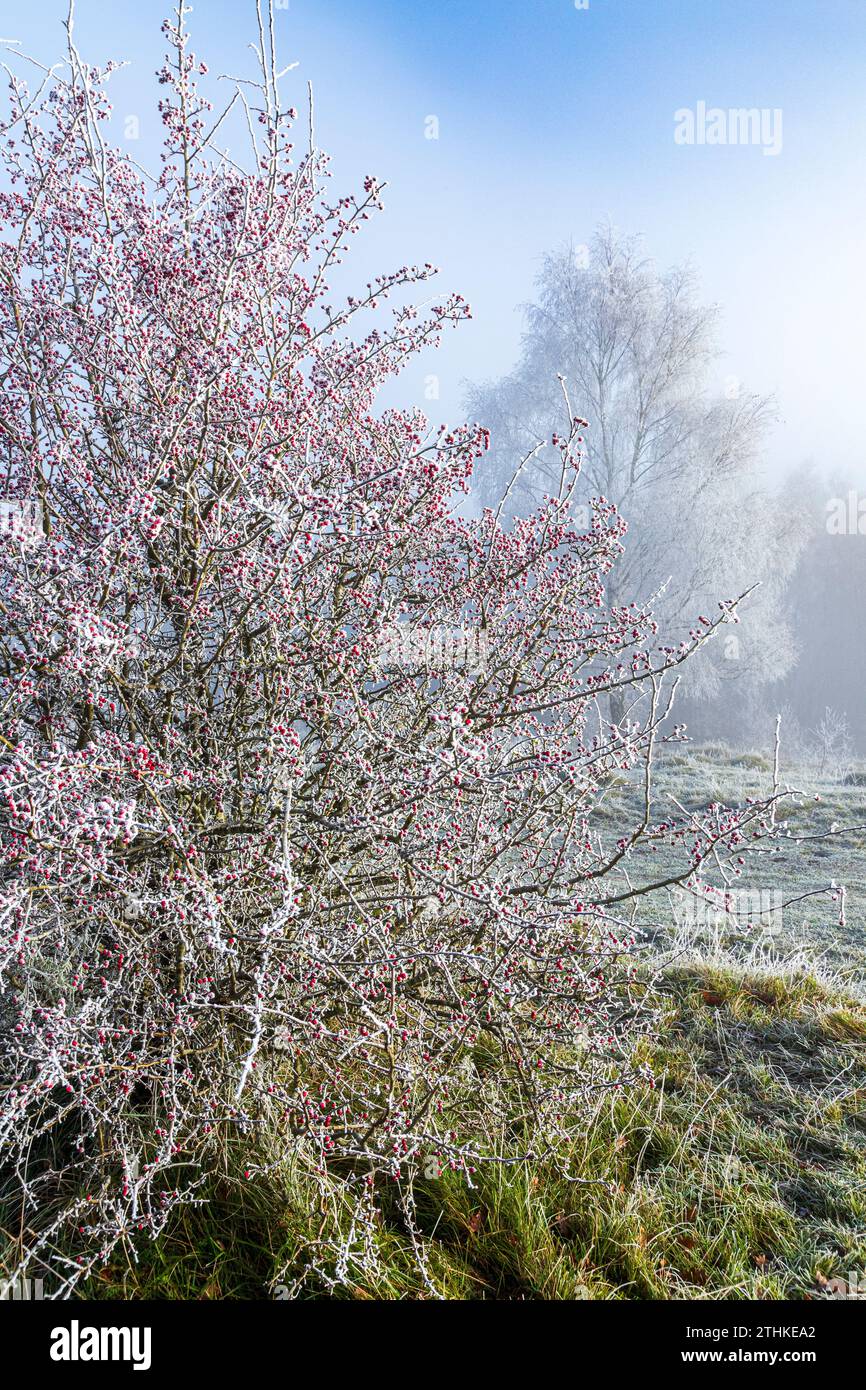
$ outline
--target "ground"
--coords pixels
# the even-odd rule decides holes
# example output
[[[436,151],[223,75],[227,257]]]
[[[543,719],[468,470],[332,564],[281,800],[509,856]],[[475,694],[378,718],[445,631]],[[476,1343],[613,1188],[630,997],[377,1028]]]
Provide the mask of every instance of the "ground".
[[[847,925],[837,923],[838,905],[817,896],[784,911],[769,932],[762,923],[676,921],[677,906],[643,902],[637,919],[646,930],[641,969],[645,981],[655,980],[662,1013],[655,1038],[640,1045],[657,1078],[657,1087],[609,1094],[588,1114],[577,1166],[583,1182],[569,1186],[541,1167],[495,1169],[477,1176],[473,1187],[456,1175],[420,1182],[417,1214],[429,1241],[429,1282],[419,1278],[401,1222],[384,1200],[377,1242],[383,1257],[377,1277],[359,1271],[338,1286],[303,1274],[328,1221],[340,1221],[338,1186],[332,1208],[311,1210],[300,1179],[291,1173],[249,1185],[228,1159],[225,1176],[211,1186],[206,1203],[185,1210],[156,1246],[141,1250],[138,1264],[118,1258],[82,1291],[88,1297],[279,1298],[299,1279],[302,1296],[352,1298],[555,1299],[818,1299],[866,1296],[866,828],[831,841],[792,842],[746,886],[783,891],[786,899],[835,881],[849,885]],[[659,771],[657,790],[689,807],[766,790],[770,765],[765,755],[734,753],[717,745],[668,754]],[[866,788],[816,768],[786,768],[782,778],[802,788],[805,802],[788,817],[792,835],[815,834],[822,827],[866,824]],[[603,809],[609,834],[626,822],[635,790],[625,783],[612,791]]]

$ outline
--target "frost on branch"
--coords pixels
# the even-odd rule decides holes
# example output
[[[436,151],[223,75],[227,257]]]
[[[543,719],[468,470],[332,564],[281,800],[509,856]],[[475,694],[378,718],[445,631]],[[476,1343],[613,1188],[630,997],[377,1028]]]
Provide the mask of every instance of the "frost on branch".
[[[11,1274],[49,1274],[64,1297],[122,1242],[132,1257],[221,1162],[227,1141],[249,1147],[252,1181],[263,1134],[275,1163],[289,1156],[323,1187],[339,1172],[355,1211],[346,1245],[321,1253],[318,1278],[351,1279],[354,1261],[372,1261],[376,1193],[396,1179],[413,1239],[412,1176],[430,1162],[467,1173],[502,1153],[487,1139],[508,1123],[515,1157],[555,1160],[569,1176],[569,1144],[589,1092],[641,1079],[630,1058],[646,1018],[632,977],[627,862],[641,843],[676,846],[684,883],[708,860],[736,865],[761,836],[778,834],[773,801],[661,820],[652,805],[651,764],[679,665],[716,627],[702,619],[687,642],[665,647],[644,608],[605,606],[604,586],[625,530],[612,505],[596,498],[590,527],[572,515],[582,424],[569,408],[559,490],[506,532],[493,510],[469,521],[455,508],[488,444],[482,427],[431,430],[420,412],[376,411],[376,389],[469,310],[456,295],[419,314],[402,300],[433,268],[402,266],[343,302],[328,287],[357,230],[381,204],[375,178],[356,195],[333,195],[326,159],[295,139],[266,51],[261,83],[239,85],[225,121],[244,120],[253,142],[248,171],[218,152],[222,118],[201,95],[181,16],[165,28],[172,53],[161,73],[164,162],[155,180],[104,142],[106,73],[84,66],[71,42],[67,63],[29,85],[10,75],[3,148],[9,182],[0,196],[0,449],[8,499],[40,510],[40,536],[0,540],[0,835],[4,1190],[23,1235]],[[613,847],[598,836],[593,809],[611,774],[643,768],[646,815]],[[483,634],[484,661],[435,660],[444,631]],[[618,728],[604,719],[611,689],[623,692],[627,716]],[[398,624],[413,631],[398,662],[386,657]]]

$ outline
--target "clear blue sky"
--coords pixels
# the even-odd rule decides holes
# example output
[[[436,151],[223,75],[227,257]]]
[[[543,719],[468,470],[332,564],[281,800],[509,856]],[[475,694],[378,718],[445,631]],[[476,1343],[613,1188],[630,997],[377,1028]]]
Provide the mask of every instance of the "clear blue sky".
[[[291,0],[276,15],[282,59],[300,64],[285,82],[285,94],[301,106],[309,78],[315,86],[317,142],[333,154],[336,188],[372,171],[388,180],[387,209],[356,254],[358,278],[412,259],[441,265],[443,286],[463,291],[472,304],[475,322],[453,332],[436,358],[410,370],[400,388],[406,398],[422,400],[424,374],[435,370],[441,379],[440,417],[458,418],[463,378],[495,376],[511,367],[517,351],[521,323],[514,307],[530,295],[539,255],[569,239],[586,242],[598,220],[609,217],[623,230],[645,232],[648,249],[662,265],[691,256],[707,295],[725,309],[719,383],[730,373],[756,389],[775,392],[784,418],[770,449],[774,466],[811,456],[827,468],[851,468],[866,484],[866,451],[861,440],[866,199],[866,1],[857,0],[591,0],[586,11],[569,0],[493,0]],[[158,137],[153,74],[159,58],[164,0],[78,0],[76,28],[84,56],[129,58],[132,67],[114,81],[117,117],[140,116],[142,158]],[[783,147],[777,158],[753,146],[680,146],[674,142],[674,111],[700,102],[719,107],[782,108]],[[237,72],[252,61],[244,46],[255,37],[254,7],[248,0],[199,0],[189,18],[195,50],[215,72]],[[64,0],[4,0],[1,32],[44,60],[60,55]],[[439,140],[425,139],[425,119],[438,117]]]

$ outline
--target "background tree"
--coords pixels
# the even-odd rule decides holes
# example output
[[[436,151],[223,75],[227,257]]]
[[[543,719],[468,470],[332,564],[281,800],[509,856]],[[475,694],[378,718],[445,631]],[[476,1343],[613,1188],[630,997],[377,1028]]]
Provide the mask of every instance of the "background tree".
[[[866,679],[866,638],[862,597],[866,589],[866,497],[853,476],[836,473],[824,477],[811,465],[793,470],[784,484],[788,506],[802,509],[808,520],[807,543],[799,557],[788,591],[789,604],[796,617],[797,640],[804,657],[770,692],[775,701],[788,703],[803,732],[805,745],[815,752],[815,731],[824,723],[828,707],[849,724],[852,744],[861,755],[866,749],[866,706],[862,697]]]
[[[638,238],[624,238],[608,227],[598,232],[589,248],[570,248],[544,257],[535,301],[524,308],[526,326],[518,366],[502,382],[471,387],[467,406],[491,428],[491,453],[476,483],[482,500],[491,505],[514,475],[514,459],[526,459],[510,490],[506,514],[514,517],[556,486],[556,457],[542,442],[563,425],[566,414],[558,377],[566,381],[569,399],[588,422],[578,503],[585,507],[593,496],[613,501],[628,524],[628,546],[607,587],[607,601],[613,610],[625,599],[658,594],[655,607],[668,632],[686,631],[696,606],[706,606],[711,595],[740,593],[761,580],[762,587],[743,608],[744,628],[726,651],[718,644],[691,668],[691,691],[707,696],[717,692],[723,680],[763,682],[790,669],[796,649],[780,598],[802,543],[803,523],[796,510],[786,510],[750,477],[770,415],[770,403],[732,382],[723,398],[709,395],[706,376],[714,355],[718,310],[699,303],[694,274],[682,266],[662,274],[641,254]],[[613,699],[612,717],[623,718],[622,700]]]

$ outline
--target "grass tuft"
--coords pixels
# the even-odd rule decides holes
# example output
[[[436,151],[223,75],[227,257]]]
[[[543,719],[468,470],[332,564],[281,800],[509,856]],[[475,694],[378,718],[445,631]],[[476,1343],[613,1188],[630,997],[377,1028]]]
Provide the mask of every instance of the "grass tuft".
[[[694,964],[667,970],[661,983],[668,1016],[663,1037],[639,1045],[659,1078],[656,1090],[605,1093],[589,1115],[572,1164],[580,1182],[568,1182],[546,1166],[485,1166],[472,1180],[450,1172],[435,1180],[419,1176],[414,1187],[417,1221],[426,1238],[428,1281],[422,1279],[396,1202],[380,1194],[376,1276],[308,1273],[329,1228],[346,1220],[338,1175],[326,1210],[312,1204],[302,1173],[281,1169],[252,1184],[231,1173],[215,1180],[206,1203],[185,1209],[158,1243],[112,1264],[81,1291],[85,1297],[259,1299],[296,1282],[303,1297],[564,1300],[585,1299],[824,1298],[827,1282],[866,1267],[866,1009],[808,973],[776,975]]]

